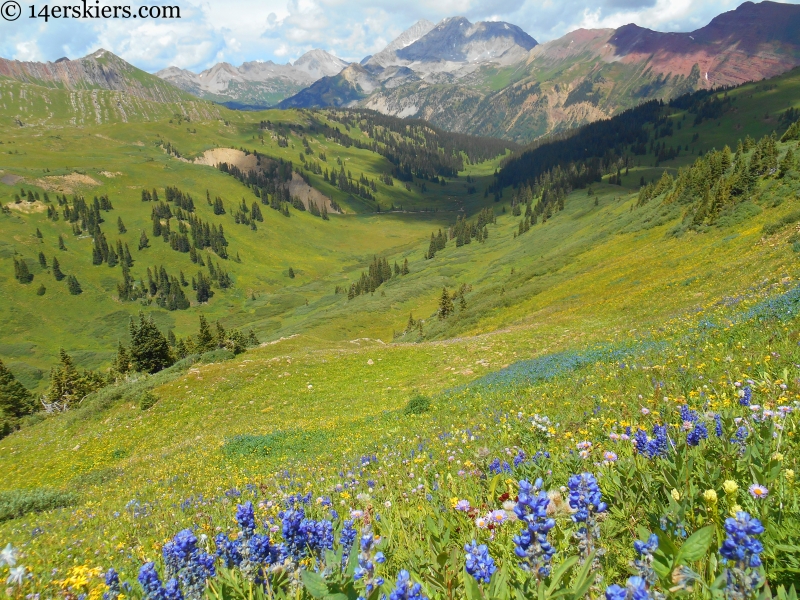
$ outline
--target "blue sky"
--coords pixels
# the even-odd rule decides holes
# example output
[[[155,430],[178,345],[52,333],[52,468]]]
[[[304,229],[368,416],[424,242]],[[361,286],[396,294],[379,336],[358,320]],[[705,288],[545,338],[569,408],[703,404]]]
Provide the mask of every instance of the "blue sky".
[[[179,20],[60,20],[47,22],[27,18],[30,0],[21,0],[24,15],[12,24],[0,20],[0,56],[22,60],[55,60],[63,56],[78,58],[102,47],[115,53],[139,67],[152,72],[171,65],[199,71],[223,60],[237,65],[250,60],[271,60],[285,64],[312,48],[322,48],[344,59],[355,61],[379,50],[406,28],[423,18],[436,22],[446,17],[460,15],[472,20],[501,20],[517,24],[540,42],[556,38],[578,27],[616,27],[630,22],[661,31],[689,31],[703,26],[716,15],[741,4],[741,0],[441,0],[433,3],[428,0],[229,0],[223,2],[201,2],[190,0],[149,0],[148,5],[179,5],[183,17]],[[51,0],[52,4],[79,4],[80,0]],[[101,5],[121,4],[123,0],[100,0]]]

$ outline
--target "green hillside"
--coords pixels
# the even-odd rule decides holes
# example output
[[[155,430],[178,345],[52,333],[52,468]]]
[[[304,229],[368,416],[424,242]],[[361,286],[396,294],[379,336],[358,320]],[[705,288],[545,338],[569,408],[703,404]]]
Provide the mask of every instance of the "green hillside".
[[[797,580],[800,512],[796,497],[798,369],[797,340],[800,165],[800,130],[783,137],[800,110],[800,72],[712,96],[697,96],[652,109],[652,122],[628,116],[511,154],[474,138],[453,138],[423,125],[399,135],[370,112],[278,111],[238,113],[203,103],[174,109],[140,102],[137,116],[72,125],[65,92],[22,86],[13,89],[63,106],[49,122],[47,108],[34,104],[23,126],[3,109],[0,186],[0,359],[26,387],[42,394],[63,347],[80,368],[108,372],[120,344],[130,345],[129,322],[142,309],[163,333],[198,340],[199,316],[230,329],[252,330],[263,344],[236,357],[223,350],[187,357],[155,375],[127,373],[62,414],[24,416],[19,430],[0,440],[0,541],[19,550],[30,578],[11,592],[102,596],[103,574],[112,566],[133,583],[142,563],[153,560],[164,577],[162,550],[179,530],[193,526],[204,552],[222,548],[221,533],[246,541],[252,532],[233,519],[237,504],[253,501],[259,530],[275,543],[291,541],[282,509],[302,508],[310,519],[331,520],[338,541],[347,525],[382,536],[386,585],[370,595],[341,562],[309,542],[259,575],[218,563],[208,597],[372,597],[391,592],[403,568],[430,598],[549,597],[539,578],[573,598],[595,596],[632,574],[633,540],[659,536],[652,587],[668,591],[677,572],[722,594],[724,518],[738,508],[765,521],[763,570],[773,592]],[[192,160],[216,149],[240,149],[267,165],[291,163],[342,210],[326,220],[273,195],[259,202],[272,180],[246,186],[233,175]],[[123,266],[93,263],[97,214],[109,246],[129,245],[133,281],[147,281],[146,269],[163,266],[169,276],[201,280],[217,268],[212,299],[199,305],[192,285],[180,286],[192,306],[180,311],[118,298]],[[520,524],[510,517],[522,481],[540,478],[554,497],[553,572],[539,577],[525,573],[513,551]],[[195,219],[224,228],[226,260],[211,246],[197,250],[204,267],[153,234],[154,201],[142,201],[142,189],[166,199],[168,187],[192,196]],[[609,512],[598,519],[592,554],[574,542],[581,529],[565,506],[569,476],[586,470],[596,473]],[[476,538],[499,566],[491,582],[479,584],[464,564],[464,545]],[[670,443],[651,457],[619,438],[642,427],[651,443],[664,423]],[[631,131],[631,142],[595,146],[579,143],[607,127]],[[359,288],[376,257],[387,259],[391,275],[372,290]],[[347,192],[314,171],[339,169],[367,184]],[[79,193],[89,202],[85,225],[64,215]],[[77,296],[53,276],[52,257],[84,290]],[[411,149],[397,165],[381,138]],[[742,405],[744,387],[769,415]],[[460,159],[459,176],[417,176],[449,169]],[[157,219],[180,237],[182,219]],[[113,209],[91,209],[92,197],[107,197]],[[764,501],[746,490],[757,483],[770,489]],[[488,529],[478,521],[488,514],[502,520]],[[238,208],[258,205],[263,221]],[[149,248],[139,249],[141,230],[149,237]],[[170,202],[173,217],[183,199]],[[560,151],[573,158],[553,162]]]

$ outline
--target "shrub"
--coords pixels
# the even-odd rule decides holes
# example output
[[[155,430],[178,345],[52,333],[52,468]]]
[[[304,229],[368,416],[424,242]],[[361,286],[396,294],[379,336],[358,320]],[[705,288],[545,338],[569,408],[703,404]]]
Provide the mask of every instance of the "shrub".
[[[157,396],[150,391],[146,391],[140,395],[138,399],[138,405],[141,410],[147,410],[156,404],[160,400]]]
[[[431,406],[431,402],[428,397],[421,395],[416,395],[409,400],[403,411],[405,415],[420,414],[424,413],[430,410]]]
[[[71,493],[43,488],[36,488],[25,490],[13,490],[0,492],[0,523],[21,517],[27,514],[40,512],[70,506],[77,502],[77,496]]]

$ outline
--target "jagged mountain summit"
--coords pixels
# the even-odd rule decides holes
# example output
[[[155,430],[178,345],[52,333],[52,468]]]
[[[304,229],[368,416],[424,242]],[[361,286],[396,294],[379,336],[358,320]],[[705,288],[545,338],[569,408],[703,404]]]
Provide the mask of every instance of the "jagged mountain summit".
[[[292,63],[278,64],[271,61],[257,61],[245,62],[239,67],[223,62],[197,74],[188,70],[172,67],[159,71],[156,75],[171,84],[196,96],[225,104],[234,107],[258,106],[262,107],[274,105],[324,77],[334,76],[342,71],[348,63],[321,49],[315,49],[306,53]]]
[[[157,102],[174,102],[196,99],[159,78],[137,68],[110,52],[102,48],[86,56],[75,60],[62,58],[54,62],[25,62],[0,58],[0,75],[26,83],[30,83],[47,87],[74,90],[86,90],[99,89],[125,92],[133,96]]]
[[[376,65],[382,67],[392,66],[398,64],[397,52],[409,46],[431,31],[436,26],[432,22],[422,19],[406,30],[397,37],[383,49],[375,54],[366,58],[361,61],[361,65]]]
[[[474,24],[463,17],[446,18],[436,25],[422,20],[404,32],[378,53],[346,68],[336,76],[321,79],[295,96],[283,101],[279,106],[284,108],[332,105],[341,106],[359,102],[375,91],[393,89],[414,82],[441,83],[454,82],[488,65],[500,67],[519,62],[528,56],[529,51],[537,45],[537,41],[515,25],[502,22],[479,22]],[[401,110],[398,115],[405,116]]]
[[[525,143],[540,137],[613,115],[650,98],[668,99],[693,90],[736,84],[775,76],[800,65],[800,6],[773,2],[745,2],[734,10],[718,15],[705,27],[689,33],[657,32],[631,24],[616,29],[576,30],[556,40],[539,45],[516,26],[495,22],[472,24],[461,18],[446,19],[414,42],[396,50],[383,51],[357,65],[352,65],[335,77],[322,79],[280,105],[285,107],[362,106],[395,116],[423,118],[449,130],[502,137]]]

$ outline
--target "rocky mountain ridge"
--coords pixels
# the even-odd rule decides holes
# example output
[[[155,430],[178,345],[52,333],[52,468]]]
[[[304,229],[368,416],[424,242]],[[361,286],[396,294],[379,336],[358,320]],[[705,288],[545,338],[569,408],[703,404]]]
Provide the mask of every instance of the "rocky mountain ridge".
[[[270,106],[312,84],[321,78],[337,75],[349,64],[322,49],[315,49],[306,53],[292,63],[278,64],[271,61],[250,61],[236,67],[228,63],[218,63],[209,69],[196,74],[191,71],[172,67],[156,72],[157,76],[179,88],[196,96],[236,107],[245,106]]]
[[[125,92],[135,97],[158,102],[176,102],[196,99],[160,78],[142,71],[112,53],[101,48],[91,54],[76,60],[63,58],[53,62],[27,62],[0,58],[0,75],[25,83],[30,83],[46,87],[74,90],[107,90]]]
[[[416,42],[400,50],[394,63],[371,64],[368,59],[359,73],[347,73],[351,66],[335,77],[323,79],[280,104],[285,107],[360,106],[395,116],[423,118],[452,131],[502,137],[524,143],[542,136],[610,116],[650,98],[668,99],[692,90],[731,85],[775,76],[800,65],[800,6],[773,2],[746,2],[734,10],[719,15],[704,27],[689,33],[661,33],[630,24],[616,29],[576,30],[556,40],[533,46],[522,55],[519,51],[525,44],[515,44],[503,53],[480,54],[478,45],[457,56],[464,59],[458,66],[445,65],[448,57],[443,46],[435,42],[436,30],[465,27],[458,18],[444,21]],[[496,31],[507,24],[492,23],[489,31]],[[417,48],[428,49],[428,61]]]

